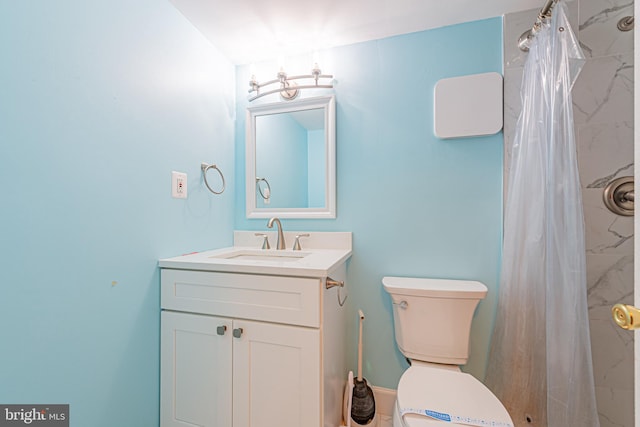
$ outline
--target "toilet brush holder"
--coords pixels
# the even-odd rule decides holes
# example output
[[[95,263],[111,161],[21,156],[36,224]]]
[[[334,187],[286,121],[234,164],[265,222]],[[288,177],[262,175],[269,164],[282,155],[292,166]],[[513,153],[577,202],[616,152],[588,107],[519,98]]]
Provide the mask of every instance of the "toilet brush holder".
[[[359,424],[352,419],[350,420],[351,422],[351,427],[378,427],[379,423],[379,418],[377,413],[376,413],[371,421],[367,424]]]
[[[352,399],[354,383],[354,376],[352,371],[349,371],[347,381],[345,387],[343,405],[343,422],[340,427],[379,427],[379,417],[377,413],[375,413],[374,417],[369,423],[365,425],[359,424],[351,418],[351,411]]]
[[[360,427],[364,426],[369,427],[378,427],[379,423],[379,418],[377,413],[375,414],[373,419],[368,424],[364,425],[359,424],[352,419],[350,415],[351,413],[351,402],[353,389],[354,379],[353,371],[349,371],[348,377],[346,382],[345,389],[343,405],[343,422],[339,427]]]

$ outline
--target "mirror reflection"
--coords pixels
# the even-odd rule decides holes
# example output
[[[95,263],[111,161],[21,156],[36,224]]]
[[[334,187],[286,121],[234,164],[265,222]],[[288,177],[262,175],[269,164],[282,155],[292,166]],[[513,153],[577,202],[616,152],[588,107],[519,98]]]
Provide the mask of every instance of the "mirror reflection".
[[[324,109],[311,109],[307,110],[260,116],[256,117],[256,208],[325,208],[325,154]]]
[[[264,218],[275,216],[286,218],[335,218],[335,102],[333,96],[310,98],[292,102],[260,105],[247,109],[247,162],[246,166],[247,218]]]

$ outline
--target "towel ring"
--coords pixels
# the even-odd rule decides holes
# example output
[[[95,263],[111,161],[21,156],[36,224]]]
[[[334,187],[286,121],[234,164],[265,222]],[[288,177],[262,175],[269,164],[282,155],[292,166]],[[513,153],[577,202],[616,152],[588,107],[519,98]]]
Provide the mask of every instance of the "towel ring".
[[[226,185],[224,176],[220,169],[214,164],[209,165],[209,164],[203,162],[201,165],[201,169],[203,173],[204,182],[207,188],[214,194],[218,195],[223,193],[225,189]],[[217,170],[222,180],[222,189],[219,191],[215,191],[210,187],[208,183],[206,174],[209,169],[213,169]]]
[[[270,197],[271,193],[271,189],[269,183],[266,178],[256,177],[256,185],[258,190],[260,194],[264,200],[268,200]],[[262,180],[266,185],[269,191],[268,192],[269,196],[265,196],[260,185],[259,185]]]

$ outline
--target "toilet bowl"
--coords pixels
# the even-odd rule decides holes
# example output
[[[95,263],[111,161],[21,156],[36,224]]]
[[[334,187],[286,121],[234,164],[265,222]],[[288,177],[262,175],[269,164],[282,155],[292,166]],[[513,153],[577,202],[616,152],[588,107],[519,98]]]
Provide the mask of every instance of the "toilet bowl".
[[[382,281],[385,290],[391,297],[393,305],[395,338],[399,349],[412,364],[403,374],[398,385],[393,422],[393,427],[480,426],[513,427],[512,420],[503,405],[489,389],[471,375],[461,372],[459,366],[467,362],[470,329],[474,311],[480,300],[486,296],[487,288],[482,283],[473,281],[397,277],[384,277]]]

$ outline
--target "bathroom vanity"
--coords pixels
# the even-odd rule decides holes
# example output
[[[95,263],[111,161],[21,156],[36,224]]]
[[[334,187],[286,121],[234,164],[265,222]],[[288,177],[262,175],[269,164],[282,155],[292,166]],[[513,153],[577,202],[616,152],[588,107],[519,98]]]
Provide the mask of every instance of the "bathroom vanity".
[[[311,233],[299,251],[259,249],[262,241],[251,232],[234,233],[234,247],[160,260],[161,278],[161,427],[208,426],[214,427],[339,426],[341,421],[343,389],[347,371],[345,334],[346,264],[351,254],[351,233]],[[286,247],[293,247],[295,233],[285,233]]]

